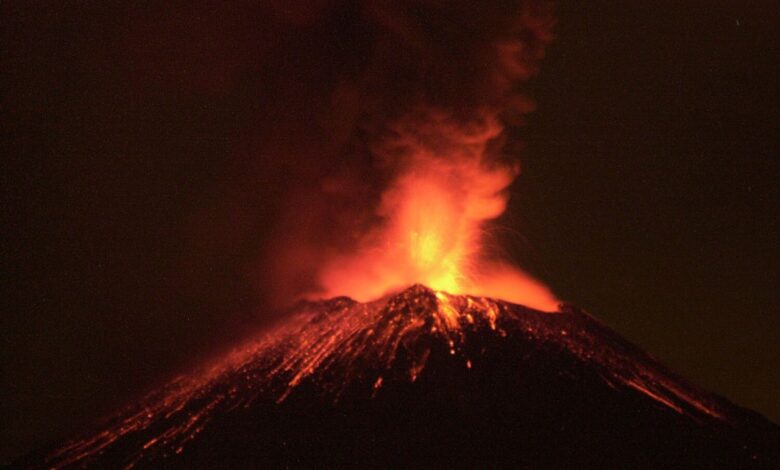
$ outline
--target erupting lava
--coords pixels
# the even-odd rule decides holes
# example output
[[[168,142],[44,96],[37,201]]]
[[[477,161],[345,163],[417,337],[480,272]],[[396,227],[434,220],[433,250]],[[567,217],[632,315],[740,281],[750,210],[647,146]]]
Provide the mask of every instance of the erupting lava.
[[[486,245],[488,231],[487,222],[500,216],[506,208],[508,187],[519,171],[516,162],[502,163],[494,157],[488,158],[490,146],[501,136],[503,129],[495,112],[484,111],[463,123],[442,112],[420,112],[402,119],[374,151],[387,159],[400,160],[399,176],[383,195],[377,212],[384,222],[363,237],[356,252],[333,260],[320,274],[325,297],[345,295],[360,301],[369,301],[416,283],[453,294],[469,294],[500,298],[544,311],[555,311],[559,303],[545,286],[518,269],[490,257]]]
[[[510,186],[520,172],[516,154],[504,148],[518,137],[508,129],[520,125],[533,106],[520,87],[533,74],[551,36],[552,16],[548,2],[535,0],[477,5],[472,2],[366,2],[359,7],[361,14],[343,21],[357,21],[358,40],[370,54],[353,59],[363,67],[340,74],[326,102],[335,108],[325,114],[339,131],[334,141],[326,137],[328,156],[315,155],[312,160],[333,158],[334,163],[317,172],[299,192],[279,231],[279,241],[268,248],[269,265],[278,266],[271,273],[283,302],[291,297],[328,298],[342,295],[369,302],[417,283],[452,294],[467,294],[505,299],[547,312],[557,311],[559,302],[547,287],[513,265],[497,245],[493,224],[506,210]],[[344,108],[344,123],[336,114]],[[308,169],[310,161],[298,165]]]
[[[245,75],[273,76],[277,66],[288,73],[270,82],[268,94],[237,114],[260,108],[268,116],[261,155],[281,167],[278,173],[291,209],[279,211],[278,231],[269,240],[262,286],[288,306],[301,297],[324,299],[304,300],[235,349],[188,374],[180,375],[83,435],[28,458],[25,467],[64,468],[508,468],[750,468],[780,462],[780,431],[765,420],[686,382],[582,310],[560,303],[547,287],[510,264],[491,240],[491,226],[505,212],[510,187],[520,171],[514,155],[505,155],[506,127],[518,123],[531,107],[516,86],[532,75],[550,37],[551,20],[546,0],[504,2],[314,2],[296,16],[290,2],[270,2],[277,15],[255,15],[283,25],[263,33],[279,60],[266,62]]]

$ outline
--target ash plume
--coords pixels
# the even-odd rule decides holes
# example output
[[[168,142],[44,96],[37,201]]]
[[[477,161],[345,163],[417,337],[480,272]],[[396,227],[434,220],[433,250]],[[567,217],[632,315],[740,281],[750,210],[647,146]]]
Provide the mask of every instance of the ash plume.
[[[518,124],[533,105],[517,88],[533,73],[550,37],[550,12],[543,2],[365,2],[330,5],[311,25],[312,31],[337,31],[324,42],[340,42],[343,67],[338,67],[328,88],[325,115],[317,122],[329,139],[321,173],[317,173],[313,185],[296,189],[290,210],[283,210],[277,243],[272,243],[268,262],[276,267],[284,299],[290,297],[289,286],[310,295],[348,295],[364,300],[418,282],[449,290],[499,295],[544,309],[554,309],[555,299],[542,285],[493,258],[484,243],[485,222],[499,216],[505,208],[508,188],[520,169],[515,156],[501,153],[507,139],[506,126]]]
[[[229,174],[203,198],[208,202],[191,220],[192,255],[182,263],[195,284],[219,257],[245,260],[243,269],[261,297],[278,306],[301,296],[350,295],[363,298],[419,282],[450,290],[499,296],[545,309],[553,309],[556,301],[546,288],[499,258],[486,237],[489,222],[500,215],[507,202],[507,190],[520,170],[516,154],[502,151],[511,142],[507,128],[521,124],[534,105],[519,88],[535,71],[551,35],[552,16],[546,0],[472,2],[406,1],[401,2],[312,0],[293,2],[198,3],[188,6],[163,6],[131,19],[125,46],[132,75],[131,86],[163,93],[191,93],[229,104],[237,114]],[[439,216],[432,226],[420,226],[414,219],[434,210]]]

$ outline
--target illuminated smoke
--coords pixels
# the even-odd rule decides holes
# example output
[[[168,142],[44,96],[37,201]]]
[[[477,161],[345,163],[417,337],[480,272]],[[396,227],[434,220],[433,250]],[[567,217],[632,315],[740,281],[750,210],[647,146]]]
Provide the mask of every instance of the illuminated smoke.
[[[129,20],[126,61],[133,75],[130,84],[145,94],[155,89],[162,96],[196,96],[205,109],[226,109],[228,174],[203,191],[202,203],[194,212],[181,271],[197,293],[221,263],[223,271],[243,269],[259,298],[281,305],[299,298],[346,294],[363,300],[417,282],[454,292],[489,294],[544,309],[555,309],[555,298],[542,286],[501,259],[492,232],[507,203],[509,189],[520,168],[515,142],[518,127],[534,107],[520,87],[534,74],[550,38],[551,12],[546,0],[403,0],[324,0],[229,2],[202,0],[187,5],[162,5]]]
[[[399,167],[397,175],[383,193],[377,209],[382,222],[362,236],[353,252],[332,259],[319,276],[326,297],[345,295],[363,301],[374,299],[390,291],[418,283],[451,293],[468,293],[497,297],[544,310],[554,310],[558,303],[546,288],[518,269],[488,258],[485,243],[486,222],[504,213],[507,201],[506,190],[517,174],[518,168],[515,162],[501,163],[489,154],[490,144],[501,137],[503,129],[494,110],[479,110],[467,122],[459,122],[444,112],[428,110],[404,117],[389,129],[389,136],[381,140],[374,151],[380,160],[389,160]]]
[[[343,294],[365,299],[418,282],[456,293],[490,294],[543,309],[555,309],[555,298],[541,285],[499,258],[490,234],[507,203],[510,185],[519,172],[518,155],[503,148],[517,148],[515,128],[534,107],[519,87],[534,73],[550,37],[551,17],[546,0],[487,1],[389,1],[303,0],[292,2],[195,2],[188,6],[162,6],[153,13],[133,19],[126,42],[134,86],[176,96],[191,94],[209,104],[236,111],[229,124],[231,169],[223,184],[204,190],[205,207],[193,216],[192,243],[183,271],[200,280],[220,264],[240,263],[262,299],[284,305],[302,296],[316,297]]]
[[[373,197],[354,189],[358,184],[341,182],[347,196],[365,212],[369,208],[368,223],[344,227],[335,222],[316,231],[339,230],[351,234],[348,241],[317,260],[309,297],[346,295],[365,302],[417,282],[445,292],[495,296],[543,310],[556,310],[557,301],[547,288],[507,262],[497,259],[486,244],[491,222],[504,212],[508,199],[508,188],[520,171],[516,156],[501,153],[506,139],[505,122],[516,121],[531,108],[528,101],[516,89],[518,83],[529,77],[542,53],[549,23],[544,9],[530,1],[501,6],[489,5],[479,12],[458,1],[448,8],[429,1],[391,6],[376,2],[367,4],[364,14],[372,20],[370,26],[376,34],[373,53],[381,56],[366,75],[370,85],[356,93],[373,104],[360,117],[351,140],[366,161],[370,162],[366,171],[380,175],[371,177],[376,184]],[[287,265],[304,262],[300,255],[307,250],[300,241],[287,246],[296,254],[283,257]],[[402,60],[387,51],[404,54]]]

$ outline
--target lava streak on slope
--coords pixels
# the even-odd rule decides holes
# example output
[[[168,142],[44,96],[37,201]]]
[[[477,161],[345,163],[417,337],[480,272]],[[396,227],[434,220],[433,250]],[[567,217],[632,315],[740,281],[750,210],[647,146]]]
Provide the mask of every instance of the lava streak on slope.
[[[611,458],[615,463],[642,467],[673,463],[722,461],[751,466],[779,457],[771,450],[779,435],[773,425],[672,375],[650,357],[583,312],[566,304],[554,314],[488,298],[450,295],[419,285],[367,304],[343,297],[299,304],[297,311],[278,326],[195,374],[180,377],[113,418],[97,432],[71,442],[35,463],[57,468],[92,464],[129,467],[165,464],[180,467],[248,465],[310,466],[321,461],[341,465],[377,466],[430,461],[443,465],[469,462],[520,465],[562,465],[576,461],[588,468]]]

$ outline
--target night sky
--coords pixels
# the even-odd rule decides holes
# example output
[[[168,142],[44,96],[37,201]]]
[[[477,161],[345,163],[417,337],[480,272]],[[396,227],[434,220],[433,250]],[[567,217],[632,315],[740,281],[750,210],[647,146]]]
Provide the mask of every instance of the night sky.
[[[289,188],[305,186],[334,161],[314,158],[295,133],[278,135],[278,128],[307,133],[283,116],[320,117],[317,87],[289,87],[287,77],[294,72],[330,84],[344,70],[361,69],[360,31],[350,31],[332,52],[356,59],[337,65],[313,52],[300,64],[286,57],[263,56],[263,45],[287,41],[303,51],[312,46],[277,25],[316,22],[317,8],[286,12],[280,1],[265,8],[217,8],[183,5],[133,7],[109,2],[87,5],[2,4],[2,205],[2,290],[4,312],[0,318],[0,463],[75,430],[132,399],[178,371],[228,346],[271,317],[271,279],[263,268],[265,247],[291,206]],[[578,304],[694,382],[780,422],[779,226],[780,200],[780,35],[780,10],[774,1],[571,2],[557,5],[555,35],[537,74],[526,87],[537,106],[516,135],[526,143],[520,155],[524,170],[513,187],[510,211],[502,220],[507,251],[568,301]],[[298,153],[298,160],[280,162],[263,155],[267,145]],[[269,9],[285,21],[268,22]],[[302,161],[311,173],[295,171]]]

